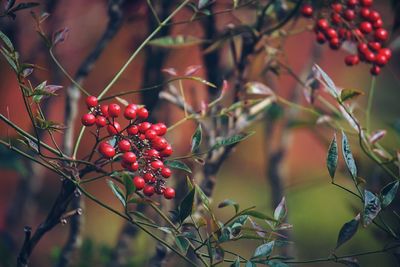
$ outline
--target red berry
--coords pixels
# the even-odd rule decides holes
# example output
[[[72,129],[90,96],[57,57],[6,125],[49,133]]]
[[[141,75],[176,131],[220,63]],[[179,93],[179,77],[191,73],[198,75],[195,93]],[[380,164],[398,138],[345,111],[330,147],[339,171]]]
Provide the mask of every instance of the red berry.
[[[135,104],[127,104],[129,105],[125,108],[128,109],[134,109],[136,111],[138,108],[139,107]]]
[[[355,18],[355,14],[354,10],[350,9],[346,9],[343,14],[343,16],[346,20],[350,21],[354,19]]]
[[[371,10],[367,8],[362,8],[361,10],[360,8],[360,13],[361,17],[365,19],[369,19],[370,13],[371,15]]]
[[[155,132],[157,132],[157,135],[162,136],[166,134],[167,130],[167,126],[163,123],[158,123],[155,125],[159,127],[159,130]]]
[[[313,13],[313,7],[311,5],[307,4],[305,4],[301,9],[301,14],[305,17],[310,18],[308,17],[312,17]]]
[[[96,107],[98,105],[98,101],[97,97],[93,96],[88,96],[85,100],[86,104],[88,108]]]
[[[161,169],[161,175],[165,178],[169,178],[171,176],[172,172],[170,168],[166,167],[165,167]]]
[[[101,113],[104,117],[108,117],[109,115],[108,111],[109,107],[108,105],[101,105],[100,108]]]
[[[111,117],[117,117],[119,116],[121,111],[121,107],[117,104],[114,103],[109,105],[108,112]]]
[[[145,134],[140,134],[139,137],[140,140],[145,140],[146,138]]]
[[[152,140],[152,144],[153,148],[154,148],[159,151],[160,151],[164,149],[168,146],[168,143],[165,139],[161,137],[157,137]]]
[[[339,13],[342,11],[343,6],[339,3],[335,3],[331,5],[333,11]]]
[[[153,186],[149,185],[145,185],[143,189],[143,193],[147,196],[149,197],[153,195],[155,191],[155,188]]]
[[[372,6],[373,2],[373,0],[362,0],[360,1],[362,6],[364,7],[368,7]]]
[[[145,134],[146,138],[146,139],[150,140],[154,140],[153,139],[158,136],[157,135],[156,131],[150,129],[148,130],[147,130]]]
[[[82,124],[85,126],[91,126],[95,124],[96,120],[95,116],[94,115],[89,113],[90,114],[84,114],[81,119]]]
[[[164,166],[163,162],[159,160],[154,160],[156,161],[152,161],[150,164],[153,169],[160,169]]]
[[[164,157],[168,157],[172,155],[173,151],[172,147],[169,145],[167,145],[167,147],[163,149],[160,153],[161,156]]]
[[[128,134],[131,135],[136,135],[139,131],[138,126],[134,125],[133,125],[127,128],[127,130]]]
[[[122,140],[118,142],[118,146],[119,150],[123,152],[127,152],[130,151],[131,147],[131,145],[129,141],[125,139]]]
[[[139,108],[136,112],[137,115],[139,119],[143,120],[147,119],[149,114],[147,109],[143,107],[141,108]]]
[[[160,155],[158,151],[154,149],[150,149],[146,151],[145,154],[149,157],[154,158],[158,158]]]
[[[383,24],[383,20],[381,19],[376,20],[374,23],[373,21],[373,25],[374,29],[382,28]]]
[[[388,48],[383,48],[379,50],[379,54],[381,54],[385,55],[388,60],[392,57],[392,53],[390,49]]]
[[[337,13],[332,13],[331,15],[331,19],[332,23],[337,25],[341,23],[342,20],[340,15]]]
[[[130,165],[130,169],[133,171],[137,171],[139,168],[139,164],[136,160],[136,162],[134,162]]]
[[[381,67],[387,64],[388,61],[387,57],[383,54],[378,54],[375,59],[375,64],[376,64]]]
[[[376,58],[375,54],[371,51],[369,50],[365,52],[364,55],[366,61],[369,62],[374,62]]]
[[[103,156],[107,158],[111,158],[115,156],[116,153],[114,148],[108,143],[106,142],[101,142],[99,146],[99,151]]]
[[[146,181],[147,182],[152,182],[154,179],[154,175],[152,173],[148,172],[146,172],[143,176],[143,177]]]
[[[363,22],[362,21],[359,27],[360,31],[366,34],[368,34],[372,32],[373,28],[371,23],[366,21]]]
[[[378,66],[374,66],[370,69],[370,73],[375,76],[379,75],[381,70],[382,69]]]
[[[132,152],[125,152],[122,157],[122,159],[123,161],[128,163],[132,163],[136,162],[137,158],[135,154]]]
[[[138,125],[138,129],[140,133],[145,133],[149,128],[150,130],[150,128],[152,124],[148,122],[143,122]]]
[[[389,36],[388,35],[388,34],[387,30],[383,29],[384,28],[380,28],[376,30],[375,33],[374,37],[379,41],[382,41],[383,42],[387,40]]]
[[[358,6],[358,2],[360,1],[356,0],[348,0],[347,3],[348,6],[352,8],[354,8],[357,4]]]
[[[329,40],[330,39],[337,38],[338,36],[337,32],[336,30],[332,28],[328,28],[325,32],[325,33]]]
[[[138,191],[139,190],[140,190],[144,188],[145,186],[145,181],[142,177],[138,176],[135,176],[133,179],[133,183]]]
[[[132,108],[126,108],[124,112],[124,117],[129,120],[132,120],[136,118],[136,110]]]
[[[318,32],[316,36],[316,41],[320,44],[324,44],[326,42],[326,38],[324,34],[320,32]]]
[[[96,118],[96,125],[99,127],[103,127],[107,125],[107,119],[105,117],[98,115]]]
[[[329,43],[331,49],[336,50],[340,48],[341,44],[339,39],[337,38],[332,38],[329,42]]]
[[[357,65],[359,62],[359,57],[356,55],[349,55],[345,57],[345,61],[346,65],[351,66]]]
[[[327,20],[325,19],[319,19],[317,22],[317,28],[323,30],[325,30],[329,28],[329,24]]]
[[[379,51],[381,48],[381,44],[378,42],[369,42],[368,45],[369,48],[375,51]]]
[[[359,53],[363,54],[367,52],[368,50],[368,45],[364,43],[360,43],[360,45],[359,43],[357,47],[359,52]]]
[[[372,22],[374,22],[378,20],[379,19],[381,19],[381,17],[379,13],[380,12],[378,12],[374,10],[372,10],[369,15],[368,19]]]
[[[121,127],[119,123],[117,122],[112,123],[114,124],[110,124],[107,126],[107,130],[109,134],[110,135],[114,135],[118,134],[121,130]]]
[[[166,187],[163,194],[165,195],[163,196],[167,199],[173,199],[175,196],[175,190],[173,188],[167,187]]]
[[[345,39],[347,39],[348,35],[348,31],[344,28],[339,28],[338,30],[338,34],[340,38]]]

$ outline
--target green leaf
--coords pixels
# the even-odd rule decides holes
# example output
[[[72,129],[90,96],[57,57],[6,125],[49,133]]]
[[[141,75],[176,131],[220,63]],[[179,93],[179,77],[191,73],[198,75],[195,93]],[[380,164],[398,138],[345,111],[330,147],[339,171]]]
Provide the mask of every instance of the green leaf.
[[[266,220],[272,221],[276,221],[275,219],[270,216],[267,215],[258,211],[253,210],[250,210],[246,211],[240,214],[244,215],[248,215],[255,218]]]
[[[364,190],[364,207],[362,216],[363,226],[365,227],[372,223],[373,219],[377,216],[381,209],[381,206],[379,198],[374,194],[368,190]]]
[[[189,247],[189,240],[184,236],[179,235],[175,237],[175,242],[180,251],[185,255],[186,255]]]
[[[337,264],[338,263],[345,265],[349,267],[360,267],[360,266],[357,259],[356,258],[348,257],[346,258],[342,258],[337,260]]]
[[[209,199],[202,189],[196,184],[195,187],[195,189],[203,204],[208,211],[211,211],[210,205],[210,201]]]
[[[357,169],[353,155],[351,151],[348,139],[343,130],[342,133],[342,152],[345,162],[350,173],[353,179],[356,179],[357,177]]]
[[[164,165],[166,165],[172,168],[176,169],[183,170],[189,173],[192,173],[191,169],[183,162],[179,160],[165,160],[164,163]]]
[[[331,142],[329,147],[326,162],[329,174],[332,180],[334,179],[336,168],[337,170],[338,156],[338,148],[336,139],[336,135],[335,133],[334,137]]]
[[[191,140],[191,152],[197,152],[201,144],[202,138],[202,129],[201,124],[199,124],[194,133]]]
[[[199,8],[197,9],[201,9],[205,7],[210,1],[211,0],[199,0],[198,3],[197,7]]]
[[[238,256],[235,261],[229,266],[231,267],[240,267],[240,259]]]
[[[217,149],[221,147],[231,145],[240,142],[249,137],[255,133],[254,131],[247,133],[243,133],[235,135],[232,136],[225,139],[220,140],[215,143],[211,148],[211,150]]]
[[[341,91],[341,93],[340,98],[342,102],[353,98],[363,94],[363,92],[357,90],[349,89],[345,89]]]
[[[235,213],[238,213],[239,209],[239,204],[232,200],[228,199],[224,200],[222,202],[218,204],[218,208],[223,208],[229,206],[233,206],[235,210]]]
[[[287,210],[285,198],[284,196],[276,208],[274,212],[274,219],[280,222],[281,221],[285,218],[287,213]]]
[[[11,52],[9,52],[3,47],[2,46],[0,51],[3,55],[4,56],[8,63],[17,74],[18,72],[18,68],[16,64],[15,60],[10,53]]]
[[[247,261],[245,265],[245,267],[256,267],[256,264],[251,261]]]
[[[189,216],[192,214],[193,205],[194,203],[195,189],[192,189],[184,198],[180,204],[178,208],[178,218],[181,223]]]
[[[359,224],[359,216],[358,216],[355,218],[348,222],[343,225],[339,232],[338,238],[336,246],[336,250],[338,248],[353,237],[357,231]]]
[[[267,257],[271,255],[274,245],[274,243],[276,242],[272,241],[267,243],[260,245],[262,246],[257,247],[252,258],[252,259],[259,258]]]
[[[157,229],[164,232],[168,234],[172,234],[172,232],[171,228],[167,227],[158,227]]]
[[[381,204],[382,208],[384,208],[388,206],[395,198],[398,190],[399,185],[399,181],[395,181],[395,182],[390,183],[384,187],[381,191],[380,196]]]
[[[335,85],[331,78],[316,64],[314,66],[314,72],[318,75],[316,75],[318,80],[324,84],[325,84],[328,91],[333,97],[338,98],[339,96],[338,90]],[[318,77],[320,76],[321,78]]]
[[[128,197],[129,196],[136,191],[136,188],[134,184],[133,185],[132,177],[127,173],[125,172],[121,173],[121,174],[124,184],[126,192],[126,196]]]
[[[0,38],[9,49],[10,51],[14,51],[14,48],[12,43],[10,39],[1,31],[0,32]]]
[[[263,83],[259,82],[249,82],[245,84],[245,89],[247,94],[252,95],[268,96],[275,95],[271,88],[270,88]]]
[[[126,206],[125,196],[124,196],[123,192],[118,185],[117,185],[111,180],[107,180],[107,183],[111,189],[114,195],[117,197],[124,207]]]
[[[154,39],[149,42],[149,44],[157,47],[168,48],[179,48],[197,45],[202,43],[205,41],[203,40],[193,36],[185,35],[178,35],[176,36],[168,36]]]

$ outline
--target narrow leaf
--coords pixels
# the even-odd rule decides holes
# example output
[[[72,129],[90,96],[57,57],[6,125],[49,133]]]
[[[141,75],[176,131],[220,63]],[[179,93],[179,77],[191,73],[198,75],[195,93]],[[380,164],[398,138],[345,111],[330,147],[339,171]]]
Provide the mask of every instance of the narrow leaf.
[[[198,70],[202,68],[202,66],[200,65],[190,65],[192,66],[188,66],[185,70],[184,75],[186,76],[190,76],[195,74]]]
[[[20,10],[21,10],[35,7],[41,4],[34,2],[27,2],[25,3],[21,3],[16,6],[13,8],[7,11],[7,13],[13,13]]]
[[[338,238],[336,246],[336,249],[351,239],[357,231],[359,224],[359,216],[358,216],[355,218],[348,222],[343,225],[339,232]]]
[[[370,144],[374,144],[385,136],[387,132],[385,131],[387,130],[380,130],[373,132],[369,138],[368,140]]]
[[[329,173],[331,178],[334,179],[335,173],[337,167],[338,159],[338,148],[336,138],[336,133],[329,147],[326,162],[328,170]]]
[[[1,31],[0,32],[0,38],[9,49],[11,52],[14,51],[14,47],[10,39]]]
[[[113,193],[119,200],[122,204],[124,206],[126,206],[125,198],[123,192],[119,187],[119,186],[115,184],[112,180],[107,180],[107,183],[111,189]]]
[[[399,181],[395,181],[395,182],[390,183],[384,187],[381,191],[380,196],[382,209],[388,206],[395,198],[398,190],[399,185]]]
[[[252,258],[252,259],[256,258],[267,257],[271,255],[274,245],[275,242],[273,241],[266,243],[256,248],[256,249]]]
[[[244,140],[255,133],[254,130],[253,132],[237,134],[222,140],[217,141],[212,147],[211,150],[217,149],[221,147],[231,145],[240,142]]]
[[[353,98],[363,94],[363,92],[357,90],[349,89],[345,89],[341,91],[341,93],[340,98],[342,102]]]
[[[274,212],[274,219],[278,221],[282,221],[286,216],[287,212],[286,201],[284,196],[276,208]]]
[[[240,214],[247,215],[248,215],[252,217],[264,220],[275,221],[276,221],[275,219],[270,216],[267,215],[258,211],[253,210],[250,210],[246,211]]]
[[[240,259],[238,256],[235,261],[229,266],[231,267],[240,267]]]
[[[65,41],[67,38],[69,33],[69,29],[68,28],[64,28],[57,31],[53,34],[53,38],[52,43],[53,41],[53,46],[54,46]]]
[[[274,95],[274,93],[271,88],[260,82],[247,82],[245,86],[246,93],[252,95],[258,95],[267,96]]]
[[[168,36],[154,39],[148,43],[151,45],[164,48],[179,48],[191,46],[200,44],[204,42],[205,41],[196,37],[192,36],[176,35],[178,36]]]
[[[374,194],[368,190],[364,190],[364,208],[362,216],[363,226],[365,227],[372,223],[372,222],[376,216],[377,216],[381,209],[381,206],[379,198]]]
[[[202,129],[201,124],[199,124],[194,133],[191,140],[191,150],[192,152],[196,152],[199,148],[201,144],[202,138]]]
[[[227,199],[225,200],[224,200],[220,203],[218,204],[218,208],[223,208],[229,206],[233,206],[235,210],[235,213],[238,213],[239,208],[239,204],[232,200],[228,199]]]
[[[175,237],[175,242],[180,251],[185,255],[186,255],[189,247],[189,241],[185,236],[181,236],[179,235]]]
[[[163,162],[165,163],[164,164],[172,168],[176,169],[183,170],[189,173],[192,173],[191,169],[183,162],[178,160],[167,160]]]
[[[194,203],[195,189],[192,189],[185,197],[180,204],[178,208],[179,214],[178,213],[179,218],[178,218],[181,223],[188,217],[192,214],[193,205]]]
[[[348,139],[344,132],[342,130],[342,151],[345,162],[350,173],[353,179],[356,179],[357,175],[357,169],[353,155],[351,151]]]
[[[340,97],[339,96],[338,90],[336,87],[336,86],[330,77],[316,64],[315,64],[313,68],[314,74],[315,75],[317,80],[318,80],[322,83],[325,84],[326,88],[331,95],[336,98]]]

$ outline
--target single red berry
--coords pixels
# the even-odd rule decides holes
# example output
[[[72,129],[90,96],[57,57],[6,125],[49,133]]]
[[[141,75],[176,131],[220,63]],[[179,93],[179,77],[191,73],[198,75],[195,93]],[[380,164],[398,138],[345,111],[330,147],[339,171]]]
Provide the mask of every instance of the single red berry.
[[[173,151],[172,147],[169,145],[167,145],[166,148],[163,149],[160,153],[161,156],[164,157],[168,157],[172,155]]]
[[[146,138],[146,139],[150,140],[154,140],[153,139],[158,136],[157,135],[156,131],[150,129],[148,130],[147,130],[145,134]]]
[[[109,115],[108,111],[109,107],[108,105],[101,105],[100,108],[101,113],[104,117],[108,117]]]
[[[320,32],[318,32],[316,36],[316,41],[320,44],[324,44],[326,42],[326,38],[324,34]]]
[[[173,188],[167,187],[166,187],[164,191],[164,197],[167,199],[173,199],[175,196],[175,190]]]
[[[329,29],[326,29],[325,33],[329,40],[330,39],[337,38],[338,36],[338,34],[336,30],[332,28],[327,28]]]
[[[82,124],[85,126],[91,126],[95,124],[96,120],[95,116],[94,115],[89,113],[90,114],[84,114],[81,119]]]
[[[155,158],[159,158],[160,154],[157,150],[153,149],[150,149],[145,152],[145,153],[148,157]]]
[[[136,160],[136,162],[133,162],[130,166],[131,171],[137,171],[139,168],[139,164]]]
[[[135,104],[127,104],[129,105],[125,108],[128,109],[134,109],[136,111],[138,108],[139,107]]]
[[[376,76],[380,74],[381,70],[382,69],[378,66],[374,66],[370,69],[370,73],[374,76]]]
[[[341,12],[343,8],[342,4],[338,3],[335,3],[331,5],[333,11],[339,13]]]
[[[124,112],[124,117],[129,120],[132,120],[136,118],[136,110],[132,108],[126,108]]]
[[[369,50],[365,52],[364,55],[366,61],[371,63],[375,61],[376,57],[374,53],[371,51]]]
[[[152,182],[154,179],[154,175],[152,173],[148,172],[146,172],[145,174],[144,172],[143,178],[144,178],[146,182]]]
[[[329,28],[329,24],[327,20],[325,19],[319,19],[317,22],[317,28],[323,30],[325,30]]]
[[[157,132],[157,135],[161,136],[165,135],[168,129],[166,125],[163,123],[159,123],[155,124],[159,127],[159,130],[155,132]]]
[[[140,190],[144,188],[145,186],[145,181],[142,177],[138,176],[135,176],[133,179],[133,183],[138,191],[139,190]]]
[[[359,43],[357,47],[360,54],[361,53],[363,54],[368,51],[368,45],[364,43],[360,43],[360,45]]]
[[[114,148],[108,143],[106,142],[101,142],[99,146],[99,151],[103,156],[107,158],[111,158],[115,156],[116,153]]]
[[[375,51],[379,51],[381,48],[381,44],[378,42],[369,42],[368,45],[369,48]]]
[[[149,185],[145,185],[143,189],[143,193],[147,196],[149,197],[152,196],[155,192],[155,188],[153,186]]]
[[[339,38],[332,38],[329,42],[330,48],[334,50],[336,50],[340,48],[341,44]]]
[[[165,178],[169,178],[171,176],[172,172],[170,168],[166,167],[165,167],[161,169],[161,175]]]
[[[105,127],[107,124],[107,120],[104,116],[98,115],[96,118],[96,125],[99,127]]]
[[[348,35],[348,31],[344,28],[339,28],[338,30],[338,34],[340,38],[345,39],[347,39]]]
[[[390,49],[388,48],[383,48],[379,50],[379,54],[381,54],[385,55],[388,60],[392,57],[392,53]]]
[[[114,124],[110,124],[107,126],[107,130],[109,134],[110,135],[114,135],[118,134],[121,130],[121,127],[119,123],[117,122],[112,123]]]
[[[121,107],[117,104],[114,103],[109,105],[108,112],[111,117],[117,117],[119,116],[121,111]]]
[[[381,19],[376,20],[374,23],[373,21],[373,25],[374,29],[382,28],[383,26],[383,20]]]
[[[362,0],[360,1],[362,6],[364,7],[368,7],[372,6],[373,2],[373,0]]]
[[[136,112],[137,116],[139,119],[143,120],[147,119],[149,114],[147,109],[143,107],[141,108],[139,108]]]
[[[121,152],[127,152],[131,150],[131,145],[129,141],[125,139],[123,139],[118,142],[118,147]]]
[[[154,148],[159,151],[160,151],[164,149],[168,146],[168,143],[165,139],[161,137],[157,137],[152,140],[152,144],[153,148]]]
[[[308,17],[306,18],[312,17],[313,13],[313,7],[311,6],[312,5],[306,4],[302,6],[301,10],[301,14],[305,17]]]
[[[359,1],[357,0],[348,0],[347,2],[347,6],[351,7],[352,8],[353,8],[358,5]]]
[[[138,125],[138,129],[140,133],[145,133],[149,128],[150,130],[150,128],[152,124],[149,122],[143,122]]]
[[[332,23],[336,25],[340,24],[342,20],[340,15],[337,13],[332,13],[331,15],[331,19]]]
[[[349,66],[353,66],[358,64],[359,62],[360,61],[358,56],[356,55],[349,55],[345,57],[345,64]]]
[[[136,162],[137,158],[135,154],[132,152],[125,152],[122,157],[122,159],[123,161],[128,163],[132,163]]]
[[[370,13],[371,15],[371,10],[367,8],[361,8],[360,11],[360,16],[365,19],[369,19]]]
[[[368,34],[372,32],[373,30],[372,24],[370,22],[365,21],[361,22],[361,23],[359,27],[359,30],[363,33]]]
[[[164,166],[163,162],[159,160],[154,160],[156,161],[152,161],[150,164],[153,169],[160,169]]]
[[[374,10],[370,11],[370,13],[368,19],[372,22],[374,22],[378,20],[379,19],[381,19],[381,17],[379,13],[380,12],[378,12]]]
[[[145,140],[146,138],[145,134],[140,134],[139,137],[140,140]]]
[[[98,105],[98,101],[97,97],[93,96],[88,96],[85,100],[86,104],[88,108],[96,107]]]
[[[376,54],[375,63],[376,64],[381,67],[382,67],[387,64],[388,60],[386,56],[383,54],[378,54],[377,56]]]
[[[354,10],[350,9],[346,9],[343,14],[343,16],[346,20],[350,21],[354,19],[355,18],[355,14]]]
[[[136,135],[139,131],[139,130],[137,125],[133,125],[127,128],[128,135],[129,134],[130,135]]]
[[[380,28],[375,31],[375,35],[374,36],[376,40],[384,42],[385,41],[387,41],[389,36],[387,30],[383,29],[385,28]]]

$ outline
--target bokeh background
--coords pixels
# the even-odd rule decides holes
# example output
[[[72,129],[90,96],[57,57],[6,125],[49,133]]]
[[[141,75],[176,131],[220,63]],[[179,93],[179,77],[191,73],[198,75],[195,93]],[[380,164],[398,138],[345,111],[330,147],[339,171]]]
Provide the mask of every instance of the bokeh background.
[[[227,159],[219,173],[213,203],[216,214],[222,218],[228,218],[232,211],[228,209],[218,209],[216,204],[225,199],[234,199],[243,207],[256,205],[258,210],[268,213],[274,212],[272,197],[276,188],[272,187],[268,176],[269,156],[281,143],[282,134],[285,139],[285,148],[279,168],[282,180],[282,194],[286,196],[289,213],[288,222],[294,225],[289,237],[293,243],[290,251],[300,259],[316,258],[329,256],[335,246],[338,232],[342,225],[354,217],[361,208],[361,204],[354,197],[330,184],[330,179],[325,167],[325,158],[329,140],[333,134],[333,129],[302,124],[282,130],[285,122],[274,122],[275,127],[270,127],[271,120],[266,119],[250,127],[257,133],[239,145],[233,154]],[[60,179],[38,167],[31,167],[29,163],[5,152],[2,147],[0,178],[0,229],[2,236],[0,255],[2,266],[14,266],[16,252],[23,242],[23,226],[29,225],[35,228],[45,217],[60,187]],[[50,34],[63,27],[69,27],[69,38],[55,49],[56,56],[69,73],[74,74],[101,36],[108,22],[107,1],[91,0],[59,0],[55,1],[39,1],[41,5],[33,9],[36,13],[49,12],[50,16],[43,25],[46,32]],[[338,86],[366,91],[356,102],[359,117],[363,116],[371,79],[368,66],[346,67],[343,62],[346,51],[332,51],[326,46],[321,47],[314,45],[314,35],[312,31],[305,31],[287,38],[282,48],[287,63],[295,73],[302,73],[317,49],[318,55],[315,60],[332,78]],[[105,49],[83,85],[92,94],[97,95],[110,80],[130,55],[154,28],[146,2],[130,0],[123,5],[123,20],[121,28]],[[46,100],[45,107],[49,119],[62,122],[64,118],[65,90],[70,84],[49,58],[45,45],[35,31],[34,21],[28,11],[20,11],[15,20],[0,18],[0,29],[9,35],[14,42],[23,61],[35,63],[45,69],[35,71],[33,78],[34,84],[47,79],[49,84],[60,84],[64,86],[57,96]],[[166,74],[147,74],[149,61],[157,66],[159,59],[162,65],[156,72],[161,73],[161,68],[172,67],[182,72],[189,65],[204,65],[203,46],[198,45],[172,49],[150,47],[139,54],[112,89],[110,94],[125,90],[132,90],[159,83],[159,79],[169,78]],[[84,225],[82,246],[74,256],[73,266],[102,266],[115,245],[123,223],[120,219],[90,201],[86,201],[84,209]],[[388,133],[382,143],[392,151],[399,147],[400,115],[400,53],[393,41],[394,54],[393,59],[378,78],[372,116],[374,129],[387,129]],[[24,129],[32,131],[14,75],[2,56],[0,62],[0,111]],[[31,266],[52,266],[68,235],[68,224],[59,226],[45,236],[33,253]],[[338,255],[382,248],[385,238],[371,227],[359,231],[353,239],[338,250]],[[361,175],[366,180],[371,191],[376,192],[390,180],[357,149],[355,135],[350,138]],[[272,74],[262,75],[256,62],[252,62],[248,76],[257,81],[262,81],[282,96],[287,96],[296,85],[296,81],[289,75],[283,73],[278,77]],[[182,111],[161,101],[155,103],[157,96],[144,94],[125,97],[131,101],[151,105],[157,119],[170,124],[182,118]],[[132,241],[132,266],[147,266],[148,260],[154,253],[154,242],[142,233]],[[188,122],[167,135],[175,149],[174,155],[184,155],[190,148],[190,137],[196,124]],[[251,11],[238,11],[220,14],[216,18],[216,31],[223,31],[229,24],[250,23],[253,19]],[[169,30],[172,35],[182,34],[204,38],[207,31],[200,20],[189,23],[172,25]],[[199,83],[185,81],[184,86],[191,103],[197,108],[202,101],[208,101],[208,89]],[[359,258],[361,266],[397,266],[394,255],[384,254],[375,254]],[[102,179],[87,188],[102,200],[117,207],[118,202]],[[376,1],[376,7],[383,15],[385,25],[391,29],[394,11],[388,0]],[[224,68],[220,73],[227,73],[233,63],[226,47],[221,49],[218,65]],[[232,246],[246,256],[251,255],[257,244],[249,241]],[[337,180],[343,185],[351,186],[351,180],[342,164]],[[192,12],[187,8],[174,18],[174,22],[189,20]],[[214,12],[231,7],[231,1],[215,1]],[[0,134],[2,138],[15,134],[4,124],[0,124]],[[303,28],[311,22],[301,18],[297,23],[296,28]],[[81,152],[90,149],[90,137],[86,136]],[[300,111],[293,120],[300,122],[306,118]],[[207,70],[203,67],[197,75],[207,78]],[[184,180],[186,175],[178,173],[173,179]],[[334,266],[334,263],[319,263],[311,266]],[[84,103],[81,99],[79,109],[80,113],[85,111]],[[164,4],[170,1],[154,1],[157,6]],[[290,110],[284,107],[282,117],[286,116]],[[57,140],[61,142],[63,134],[56,134]],[[395,40],[398,33],[394,32],[391,41]],[[17,202],[22,198],[26,201],[23,205]],[[389,222],[399,228],[398,222]],[[305,104],[302,94],[299,101]]]

